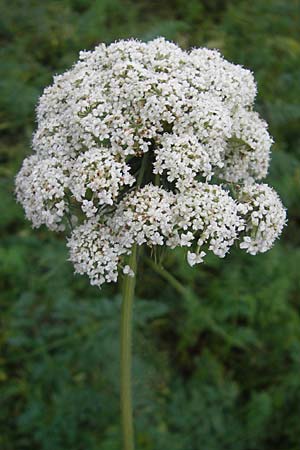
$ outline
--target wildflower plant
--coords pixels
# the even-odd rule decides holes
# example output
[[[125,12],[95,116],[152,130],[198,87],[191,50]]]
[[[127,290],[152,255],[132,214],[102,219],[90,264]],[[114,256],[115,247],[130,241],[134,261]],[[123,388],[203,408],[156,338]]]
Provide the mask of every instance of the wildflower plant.
[[[133,450],[133,434],[130,386],[130,364],[131,319],[138,249],[142,246],[150,247],[154,253],[160,249],[182,247],[186,249],[187,262],[192,266],[201,263],[209,250],[222,259],[234,243],[252,255],[269,250],[282,230],[286,220],[286,212],[276,192],[270,187],[259,182],[267,175],[272,141],[265,122],[253,109],[257,86],[250,71],[225,60],[218,51],[201,48],[184,51],[173,43],[159,38],[147,43],[134,40],[120,41],[107,46],[101,43],[94,51],[81,51],[79,60],[69,71],[54,77],[53,84],[45,89],[37,108],[37,129],[33,137],[33,155],[26,159],[16,179],[16,194],[34,228],[44,224],[52,230],[66,233],[70,257],[77,273],[87,274],[92,284],[100,287],[105,282],[116,282],[121,273],[124,279],[123,293],[121,343],[121,398],[125,450]]]

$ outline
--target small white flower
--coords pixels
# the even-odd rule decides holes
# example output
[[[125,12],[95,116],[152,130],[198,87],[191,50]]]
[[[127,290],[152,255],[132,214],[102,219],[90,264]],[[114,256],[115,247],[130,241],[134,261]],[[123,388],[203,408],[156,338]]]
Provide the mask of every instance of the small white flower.
[[[125,265],[123,269],[123,274],[127,275],[131,277],[134,277],[135,276],[134,272],[130,267],[129,265]]]
[[[190,266],[195,266],[193,265],[199,264],[203,262],[203,259],[206,254],[205,252],[201,251],[199,254],[188,251],[187,256],[187,260]]]

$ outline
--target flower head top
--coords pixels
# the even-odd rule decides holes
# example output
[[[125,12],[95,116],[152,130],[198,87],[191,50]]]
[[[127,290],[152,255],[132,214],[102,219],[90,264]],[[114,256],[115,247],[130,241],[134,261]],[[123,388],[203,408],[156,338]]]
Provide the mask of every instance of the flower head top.
[[[276,193],[269,186],[256,184],[256,180],[264,178],[267,173],[272,140],[268,133],[266,124],[252,108],[256,93],[256,84],[250,71],[224,60],[218,51],[203,48],[185,51],[162,37],[147,43],[134,40],[120,41],[107,46],[101,44],[93,51],[80,52],[79,60],[69,71],[55,77],[52,85],[45,89],[37,108],[38,126],[33,138],[33,155],[25,160],[16,180],[17,199],[23,204],[27,216],[36,228],[45,223],[50,229],[59,231],[70,227],[72,231],[68,241],[71,257],[77,271],[89,275],[92,283],[97,285],[117,279],[119,268],[130,274],[130,267],[124,265],[123,256],[129,254],[133,245],[187,247],[188,262],[192,265],[202,261],[206,249],[223,258],[235,240],[240,240],[240,246],[252,254],[268,250],[281,232],[285,222],[285,211]]]

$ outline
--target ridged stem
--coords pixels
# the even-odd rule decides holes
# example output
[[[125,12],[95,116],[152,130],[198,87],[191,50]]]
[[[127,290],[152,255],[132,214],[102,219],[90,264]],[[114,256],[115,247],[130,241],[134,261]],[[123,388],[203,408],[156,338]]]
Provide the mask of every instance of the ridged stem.
[[[120,395],[121,417],[123,441],[123,450],[134,450],[134,433],[133,420],[132,397],[131,377],[132,365],[132,326],[133,304],[136,277],[137,261],[137,246],[135,245],[129,258],[128,264],[135,274],[135,276],[125,275],[123,285],[123,293],[121,313],[121,331],[120,335],[121,341],[120,346],[121,350],[120,361],[121,365],[120,370]]]

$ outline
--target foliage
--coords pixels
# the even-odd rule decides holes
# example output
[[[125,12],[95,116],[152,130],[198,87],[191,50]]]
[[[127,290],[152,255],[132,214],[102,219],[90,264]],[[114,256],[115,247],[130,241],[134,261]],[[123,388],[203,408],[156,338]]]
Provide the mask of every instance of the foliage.
[[[132,36],[148,39],[161,34],[183,46],[202,45],[220,48],[226,58],[254,69],[259,89],[257,107],[270,124],[275,141],[270,178],[289,210],[289,225],[282,240],[269,252],[254,258],[235,249],[225,261],[212,256],[199,268],[188,267],[180,251],[166,254],[165,267],[178,281],[168,280],[165,272],[156,273],[143,257],[135,305],[134,370],[135,409],[138,449],[211,450],[299,450],[300,354],[299,278],[297,268],[300,264],[299,234],[300,154],[299,115],[300,77],[299,14],[297,3],[280,0],[260,1],[166,1],[70,0],[39,2],[35,0],[13,0],[9,6],[2,0],[0,6],[1,72],[1,120],[0,165],[1,183],[0,224],[1,347],[0,388],[0,450],[63,450],[116,450],[120,448],[118,414],[118,328],[120,300],[115,287],[109,286],[101,291],[90,287],[87,279],[73,276],[63,241],[45,230],[31,230],[14,198],[13,191],[14,176],[29,147],[34,121],[34,106],[43,87],[50,82],[53,74],[64,70],[72,64],[81,48],[92,48],[97,42]]]

